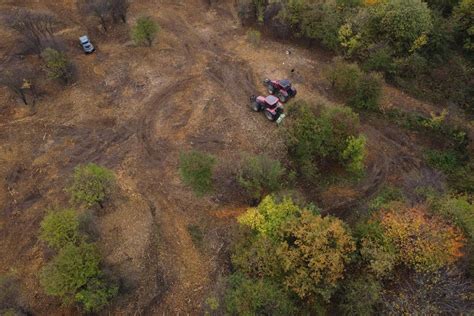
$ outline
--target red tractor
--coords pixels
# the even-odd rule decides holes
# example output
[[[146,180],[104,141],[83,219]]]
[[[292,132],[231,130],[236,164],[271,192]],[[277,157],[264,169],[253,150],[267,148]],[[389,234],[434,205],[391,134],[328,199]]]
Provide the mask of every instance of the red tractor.
[[[265,78],[264,83],[267,87],[269,93],[276,96],[280,99],[280,101],[284,103],[285,102],[290,98],[295,96],[297,92],[295,88],[292,85],[290,81],[286,79],[280,80],[274,80],[266,79]]]
[[[279,124],[285,116],[283,113],[283,105],[277,97],[270,95],[266,97],[262,96],[258,96],[254,96],[254,95],[250,97],[251,105],[251,109],[256,112],[263,111],[267,119],[271,121],[275,121]]]

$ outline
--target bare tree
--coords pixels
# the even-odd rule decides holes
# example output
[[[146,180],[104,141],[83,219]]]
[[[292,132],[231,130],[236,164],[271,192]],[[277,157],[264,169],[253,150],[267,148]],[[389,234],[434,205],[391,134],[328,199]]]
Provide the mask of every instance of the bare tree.
[[[23,9],[20,9],[15,11],[7,21],[8,25],[22,35],[26,43],[30,45],[35,51],[38,54],[52,42],[54,42],[54,32],[59,24],[57,20],[50,14],[42,12],[35,12]]]
[[[107,26],[108,20],[111,14],[111,2],[108,0],[83,0],[81,8],[85,13],[94,16],[98,19],[100,24],[105,32],[107,32],[108,28]]]
[[[474,289],[472,281],[464,276],[463,273],[456,268],[443,269],[433,273],[403,272],[395,277],[393,283],[386,287],[382,294],[382,306],[384,314],[431,315],[437,314],[446,315],[466,315],[473,311],[474,305],[474,300],[472,296]]]
[[[35,104],[37,95],[34,83],[34,74],[31,70],[27,69],[16,68],[12,69],[14,68],[3,71],[0,76],[0,84],[6,87],[15,94],[20,97],[24,104],[34,106]]]
[[[109,0],[111,11],[112,19],[114,23],[118,23],[118,21],[123,21],[121,22],[126,23],[126,18],[129,7],[129,1],[127,0]]]

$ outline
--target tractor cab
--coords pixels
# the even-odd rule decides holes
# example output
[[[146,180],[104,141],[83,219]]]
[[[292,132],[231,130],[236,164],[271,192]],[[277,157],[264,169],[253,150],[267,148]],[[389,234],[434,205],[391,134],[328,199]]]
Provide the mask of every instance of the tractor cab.
[[[278,82],[282,89],[287,90],[291,87],[291,82],[287,79],[282,79],[284,80],[279,80]]]
[[[272,95],[268,95],[270,96],[265,97],[265,102],[267,103],[268,107],[273,108],[277,106],[279,102],[279,99],[276,97]]]

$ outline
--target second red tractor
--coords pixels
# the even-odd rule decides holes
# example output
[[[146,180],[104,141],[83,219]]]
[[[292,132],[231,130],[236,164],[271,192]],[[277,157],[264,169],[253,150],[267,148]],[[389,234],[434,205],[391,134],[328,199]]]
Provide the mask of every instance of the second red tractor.
[[[287,79],[279,80],[275,80],[265,79],[264,82],[267,88],[269,93],[276,96],[280,99],[280,101],[284,103],[284,102],[288,101],[288,99],[295,96],[297,92],[297,90],[292,86],[291,82]]]

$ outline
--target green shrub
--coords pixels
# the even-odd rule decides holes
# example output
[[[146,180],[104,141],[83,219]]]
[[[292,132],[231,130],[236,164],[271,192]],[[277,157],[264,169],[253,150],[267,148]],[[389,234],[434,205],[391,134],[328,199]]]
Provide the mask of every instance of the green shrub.
[[[303,102],[293,103],[289,110],[289,118],[285,125],[284,135],[286,142],[289,156],[301,175],[305,176],[309,180],[314,180],[320,166],[327,165],[336,162],[345,167],[349,170],[360,171],[363,165],[362,161],[364,150],[364,141],[362,137],[358,137],[359,120],[357,114],[347,107],[334,107],[321,109],[321,113],[317,115],[312,112],[307,104]]]
[[[389,47],[382,47],[384,48],[377,49],[371,52],[363,64],[363,69],[366,71],[371,72],[369,71],[381,72],[390,77],[395,74],[395,65],[393,60],[392,51]]]
[[[72,66],[65,53],[51,48],[46,48],[41,54],[41,55],[45,62],[46,69],[48,73],[50,78],[55,79],[60,79],[66,83],[68,83],[72,77]]]
[[[404,197],[402,192],[399,188],[388,186],[389,187],[384,187],[369,203],[369,209],[372,211],[378,210],[385,207],[386,206],[391,202],[396,201],[403,201]]]
[[[455,20],[457,32],[459,33],[462,41],[463,47],[467,52],[474,52],[474,0],[462,0],[454,9],[453,15],[453,19]]]
[[[351,136],[348,138],[348,142],[347,146],[342,153],[342,158],[346,161],[346,169],[350,172],[357,174],[359,174],[363,171],[364,167],[364,161],[366,154],[365,150],[366,138],[362,135],[358,137]]]
[[[380,74],[372,73],[368,73],[363,75],[358,84],[355,94],[349,99],[348,104],[355,108],[369,110],[377,110],[379,107],[379,102],[382,92],[382,84],[383,80]]]
[[[460,163],[458,155],[455,151],[450,150],[446,151],[428,150],[425,154],[425,158],[428,164],[433,167],[437,169],[441,170],[447,174],[452,174],[458,167]]]
[[[58,250],[69,244],[76,244],[79,240],[80,237],[79,232],[79,223],[78,216],[75,210],[69,209],[56,211],[49,212],[41,222],[41,228],[40,239],[47,243],[49,247]]]
[[[260,31],[251,29],[247,31],[247,40],[255,47],[259,47],[260,45],[261,39],[261,35]]]
[[[351,279],[342,286],[342,299],[338,307],[344,315],[373,315],[375,306],[379,301],[381,297],[382,287],[381,283],[377,280],[366,276],[361,275]]]
[[[426,42],[426,36],[432,29],[433,25],[431,13],[425,2],[418,0],[391,0],[393,1],[381,2],[371,7],[370,13],[371,15],[371,35],[382,41],[386,41],[392,44],[399,54],[407,54],[417,49]]]
[[[60,250],[58,254],[48,265],[44,267],[40,275],[40,282],[44,289],[46,294],[60,298],[63,303],[68,305],[74,302],[81,303],[87,311],[96,311],[101,309],[117,292],[117,287],[105,285],[102,272],[100,268],[100,256],[95,244],[83,243],[78,245],[67,244]]]
[[[160,30],[159,25],[150,18],[152,17],[142,17],[137,20],[135,25],[132,29],[132,37],[136,44],[139,45],[147,44],[150,48],[156,35]]]
[[[283,185],[283,178],[286,171],[278,160],[274,160],[264,155],[259,156],[249,156],[245,157],[241,165],[238,175],[238,182],[247,192],[250,197],[256,199],[260,199],[266,195],[279,190]]]
[[[229,287],[225,299],[227,311],[230,315],[294,315],[296,309],[293,303],[289,298],[287,293],[276,284],[264,279],[256,280],[248,279],[240,274],[233,274],[229,279]]]
[[[362,260],[367,266],[369,270],[375,277],[380,278],[384,277],[390,274],[394,268],[398,263],[396,248],[394,244],[384,233],[383,227],[376,221],[370,220],[366,222],[358,225],[356,229],[356,236],[358,240],[359,247],[358,248]]]
[[[349,63],[345,62],[342,58],[335,58],[330,68],[326,73],[326,76],[329,81],[334,89],[340,94],[348,98],[353,97],[356,93],[358,89],[359,83],[362,77],[363,77],[363,73],[360,69],[358,65],[354,63]]]
[[[86,312],[91,312],[98,311],[104,307],[108,304],[110,300],[116,296],[118,292],[118,287],[114,285],[108,284],[104,279],[100,278],[93,278],[75,295],[75,299],[77,303],[81,304]]]
[[[474,241],[474,204],[468,200],[468,196],[459,195],[461,196],[455,196],[443,198],[434,208],[437,213],[442,215],[448,219],[452,221],[459,227],[463,230],[467,237]]]
[[[364,73],[356,63],[347,63],[337,57],[328,72],[327,70],[326,76],[335,90],[345,98],[350,106],[361,109],[375,110],[378,109],[378,105],[382,90],[382,78],[379,74],[371,73]]]
[[[181,152],[179,160],[179,169],[181,177],[184,183],[192,188],[197,195],[200,196],[210,192],[213,188],[212,183],[213,169],[216,162],[214,157],[198,151],[192,151],[188,152]]]
[[[115,182],[115,178],[113,172],[106,168],[92,163],[88,163],[90,164],[78,166],[74,169],[73,182],[71,186],[68,190],[72,196],[72,201],[84,203],[88,206],[98,204],[103,208],[103,203],[110,194],[113,188]]]

